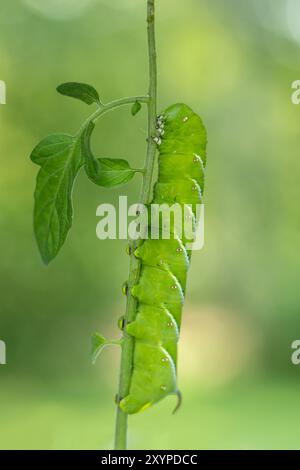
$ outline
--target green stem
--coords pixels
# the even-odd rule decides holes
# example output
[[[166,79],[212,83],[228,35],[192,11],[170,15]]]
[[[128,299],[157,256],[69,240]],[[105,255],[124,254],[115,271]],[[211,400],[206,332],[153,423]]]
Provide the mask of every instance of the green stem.
[[[101,103],[93,114],[90,115],[84,122],[78,131],[77,135],[81,135],[86,128],[90,122],[95,122],[101,117],[108,112],[118,108],[122,106],[135,103],[137,101],[148,104],[150,100],[149,96],[133,96],[131,97],[126,97],[115,100],[105,104]]]
[[[148,45],[149,57],[149,86],[148,109],[148,144],[140,200],[141,203],[146,204],[151,202],[151,196],[156,149],[156,145],[153,139],[156,133],[157,72],[156,63],[155,32],[155,23],[154,6],[155,0],[147,0]],[[129,272],[127,303],[125,317],[122,349],[118,399],[119,401],[129,393],[132,372],[134,345],[134,339],[126,333],[126,325],[134,320],[136,315],[137,302],[131,295],[131,288],[139,281],[140,267],[140,261],[134,256],[135,242],[131,241],[130,267]],[[118,405],[117,412],[115,434],[115,450],[124,450],[127,446],[127,421],[128,415],[123,412]]]

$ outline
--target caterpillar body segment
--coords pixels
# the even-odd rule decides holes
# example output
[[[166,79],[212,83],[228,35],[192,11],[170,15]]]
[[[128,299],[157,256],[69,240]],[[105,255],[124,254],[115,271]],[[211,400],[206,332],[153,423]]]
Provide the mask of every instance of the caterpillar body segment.
[[[196,155],[201,157],[204,167],[206,164],[206,149],[207,141],[206,130],[200,117],[193,112],[191,108],[184,104],[175,104],[166,109],[164,113],[164,125],[165,135],[163,136],[159,151],[161,157],[166,154],[170,154],[174,155],[178,154],[189,155]]]
[[[200,156],[194,155],[176,154],[176,164],[178,172],[177,173],[178,177],[182,178],[183,175],[187,180],[191,179],[196,181],[200,188],[202,194],[204,190],[204,169],[203,162]],[[161,158],[159,162],[160,183],[169,182],[169,175],[172,171],[174,167],[174,154],[164,154],[163,158]]]
[[[167,351],[159,345],[153,345],[142,341],[136,340],[134,355],[134,365],[131,382],[130,394],[121,401],[119,407],[128,414],[132,414],[145,409],[170,394],[174,393],[177,387],[176,382],[176,372],[173,360]],[[161,385],[153,386],[154,383]]]
[[[185,290],[187,272],[189,265],[189,259],[185,248],[182,242],[179,238],[169,238],[167,245],[164,239],[152,239],[150,238],[135,250],[135,256],[143,261],[144,264],[166,270],[172,270],[173,274],[178,281],[182,289]]]
[[[158,237],[153,235],[153,219],[148,227],[149,238],[143,241],[135,251],[135,256],[141,260],[141,267],[139,281],[131,290],[131,294],[138,300],[136,319],[126,326],[126,331],[135,338],[132,376],[129,394],[120,400],[119,406],[126,414],[132,414],[143,410],[171,394],[180,395],[177,386],[177,350],[186,285],[187,272],[190,264],[191,253],[187,251],[186,244],[192,240],[182,230],[182,220],[177,221],[174,215],[168,227],[158,225]],[[197,224],[197,205],[202,203],[204,187],[204,171],[206,163],[206,131],[201,119],[186,104],[175,104],[166,109],[158,118],[156,142],[160,152],[158,164],[158,179],[154,186],[152,204],[164,204],[167,211],[176,203],[184,208],[182,218],[191,220],[193,230]],[[164,238],[164,232],[171,232],[172,237]]]

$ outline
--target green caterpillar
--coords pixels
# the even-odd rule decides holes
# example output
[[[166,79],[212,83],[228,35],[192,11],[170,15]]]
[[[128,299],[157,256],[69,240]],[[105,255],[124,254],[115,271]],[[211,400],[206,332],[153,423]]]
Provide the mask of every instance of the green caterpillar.
[[[131,293],[138,301],[136,320],[126,325],[126,331],[135,338],[133,368],[129,394],[120,400],[119,405],[126,414],[133,414],[147,408],[170,394],[179,394],[177,383],[177,349],[186,284],[186,279],[191,253],[187,251],[185,237],[179,238],[176,233],[176,229],[173,225],[174,236],[169,239],[146,239],[135,251],[135,256],[141,260],[141,270],[138,284],[132,287]],[[158,135],[154,138],[160,150],[158,179],[154,187],[154,194],[152,203],[173,205],[175,203],[191,205],[195,224],[197,224],[195,204],[201,204],[204,187],[204,170],[206,163],[206,131],[201,119],[186,104],[175,104],[166,109],[157,119]]]

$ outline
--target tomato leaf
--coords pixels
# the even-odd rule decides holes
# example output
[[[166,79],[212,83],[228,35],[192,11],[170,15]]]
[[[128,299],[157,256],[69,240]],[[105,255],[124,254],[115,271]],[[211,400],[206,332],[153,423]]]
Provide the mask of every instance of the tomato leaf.
[[[94,128],[94,124],[90,122],[82,136],[82,150],[85,160],[85,168],[87,175],[95,184],[109,188],[123,184],[131,180],[136,172],[139,171],[131,168],[127,160],[110,158],[95,158],[91,149],[91,135]]]
[[[103,336],[98,333],[94,333],[92,336],[91,341],[91,348],[92,364],[96,364],[95,363],[98,357],[102,351],[104,347],[110,344]]]
[[[57,90],[60,94],[74,98],[82,101],[89,105],[95,103],[100,104],[100,99],[98,93],[95,88],[90,85],[83,83],[72,82],[68,82],[62,84],[57,87]]]
[[[99,178],[97,183],[101,186],[108,187],[112,187],[127,183],[129,181],[132,179],[136,171],[132,169],[127,161],[123,159],[102,158],[98,159],[99,165]]]
[[[40,253],[45,264],[47,264],[57,255],[65,241],[69,230],[72,224],[73,215],[72,198],[72,191],[75,179],[78,172],[83,163],[80,139],[67,134],[53,134],[43,139],[35,148],[32,152],[30,157],[32,161],[41,167],[38,174],[37,178],[35,194],[34,221],[34,229]]]
[[[98,333],[94,333],[91,338],[91,350],[92,364],[96,364],[95,363],[98,357],[102,351],[106,346],[110,346],[114,345],[121,346],[123,341],[122,339],[118,340],[108,340]]]
[[[134,116],[140,111],[142,107],[140,102],[139,101],[135,101],[131,108],[131,112],[132,116]]]

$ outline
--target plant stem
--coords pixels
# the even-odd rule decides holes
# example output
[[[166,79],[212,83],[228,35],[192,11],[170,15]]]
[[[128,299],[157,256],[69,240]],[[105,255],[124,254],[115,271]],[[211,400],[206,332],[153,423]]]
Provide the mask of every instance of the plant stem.
[[[143,177],[143,182],[141,190],[140,202],[144,204],[151,202],[151,196],[156,149],[156,145],[153,139],[156,133],[157,72],[156,63],[155,32],[155,23],[154,6],[155,0],[147,0],[147,20],[149,64],[149,84],[148,111],[148,142],[147,153]],[[119,383],[118,402],[129,393],[132,371],[134,347],[134,339],[126,333],[126,325],[134,320],[136,315],[137,301],[131,296],[131,288],[138,282],[140,273],[140,261],[135,257],[134,252],[136,243],[133,241],[130,242],[131,249],[127,301],[124,326],[120,375]],[[117,410],[115,437],[115,450],[124,450],[127,446],[127,421],[128,415],[123,412],[118,405]]]
[[[80,128],[77,134],[79,135],[86,129],[87,125],[91,122],[96,122],[100,117],[108,112],[125,105],[132,104],[137,101],[143,103],[149,104],[149,96],[133,96],[131,97],[126,97],[115,100],[105,104],[101,103],[94,113],[89,116],[84,122]]]

